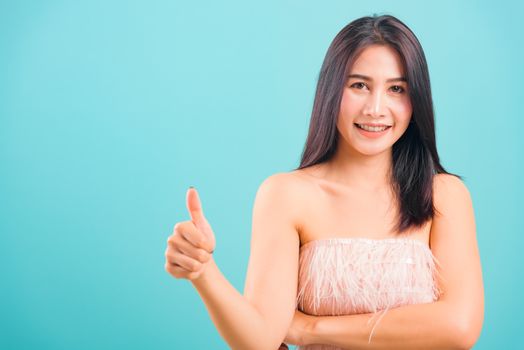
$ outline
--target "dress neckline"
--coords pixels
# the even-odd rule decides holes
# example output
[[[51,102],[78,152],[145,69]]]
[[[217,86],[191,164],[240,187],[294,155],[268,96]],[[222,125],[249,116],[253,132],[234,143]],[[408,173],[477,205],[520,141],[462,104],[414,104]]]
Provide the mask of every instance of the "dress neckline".
[[[305,243],[300,246],[300,250],[306,247],[310,247],[322,245],[327,245],[335,243],[344,243],[357,242],[371,244],[388,244],[394,243],[419,245],[424,247],[430,250],[429,245],[421,241],[416,239],[404,238],[385,238],[379,239],[359,237],[329,237],[325,238],[321,238],[312,240]]]

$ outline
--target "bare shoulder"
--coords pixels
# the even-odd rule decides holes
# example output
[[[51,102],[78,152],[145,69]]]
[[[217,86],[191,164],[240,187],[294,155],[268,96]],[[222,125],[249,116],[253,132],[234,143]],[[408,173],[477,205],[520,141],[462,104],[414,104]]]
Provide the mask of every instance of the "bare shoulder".
[[[306,176],[302,174],[297,170],[289,172],[282,172],[273,174],[264,179],[259,189],[272,190],[280,193],[281,196],[285,196],[287,198],[295,198],[302,193],[307,188],[310,183]]]
[[[258,191],[270,192],[282,200],[292,200],[303,188],[304,184],[304,180],[297,176],[296,176],[294,172],[279,172],[271,175],[265,178],[260,185]]]
[[[467,188],[463,181],[458,177],[454,175],[443,173],[434,175],[434,188],[447,192],[448,191],[457,191],[468,192]]]
[[[442,173],[434,176],[433,183],[433,188],[434,204],[438,211],[449,205],[450,202],[455,202],[455,204],[469,205],[471,202],[471,194],[465,183],[458,177],[454,175]]]
[[[263,200],[278,206],[284,210],[287,215],[290,215],[290,220],[292,220],[297,228],[300,226],[300,223],[302,208],[300,204],[304,202],[305,194],[305,189],[307,185],[307,181],[300,176],[297,176],[296,171],[290,172],[281,172],[273,174],[265,178],[260,185],[257,192],[257,197],[264,198]]]
[[[280,173],[275,173],[266,177],[262,183],[263,184],[267,186],[268,185],[292,185],[293,182],[296,182],[296,177],[292,174],[295,174],[292,172],[278,172]]]

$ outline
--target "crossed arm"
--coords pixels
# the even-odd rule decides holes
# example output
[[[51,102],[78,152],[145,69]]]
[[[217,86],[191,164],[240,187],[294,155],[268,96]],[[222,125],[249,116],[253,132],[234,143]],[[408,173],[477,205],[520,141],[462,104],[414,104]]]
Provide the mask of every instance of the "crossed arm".
[[[435,182],[435,205],[439,212],[433,220],[431,231],[430,245],[434,255],[440,263],[439,284],[443,292],[439,300],[433,303],[408,305],[388,310],[376,328],[370,344],[368,340],[373,323],[368,322],[372,314],[321,317],[311,316],[296,312],[291,327],[304,344],[329,344],[343,348],[362,349],[470,349],[476,342],[481,332],[484,314],[484,295],[480,260],[476,237],[476,232],[473,208],[469,192],[463,183],[454,176],[437,176]]]
[[[470,349],[475,342],[478,335],[474,330],[475,322],[469,323],[462,323],[455,308],[440,301],[433,303],[408,305],[388,310],[376,328],[370,343],[368,341],[373,323],[368,322],[373,314],[365,314],[342,316],[321,316],[299,315],[299,310],[294,318],[301,318],[302,327],[294,331],[301,334],[301,345],[316,344],[326,344],[354,350],[365,349]]]

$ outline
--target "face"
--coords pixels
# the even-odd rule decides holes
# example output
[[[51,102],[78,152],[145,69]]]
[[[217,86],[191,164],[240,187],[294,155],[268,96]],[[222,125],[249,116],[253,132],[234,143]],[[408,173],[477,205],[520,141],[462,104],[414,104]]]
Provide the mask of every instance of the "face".
[[[396,78],[405,78],[402,62],[397,52],[391,47],[379,45],[372,45],[363,50],[356,60],[351,68],[345,84],[337,123],[337,127],[341,141],[346,143],[351,153],[355,152],[365,155],[374,155],[391,150],[392,145],[400,138],[409,125],[412,113],[412,107],[408,92],[407,82]],[[370,125],[379,125],[369,129]],[[386,129],[382,130],[385,125]]]

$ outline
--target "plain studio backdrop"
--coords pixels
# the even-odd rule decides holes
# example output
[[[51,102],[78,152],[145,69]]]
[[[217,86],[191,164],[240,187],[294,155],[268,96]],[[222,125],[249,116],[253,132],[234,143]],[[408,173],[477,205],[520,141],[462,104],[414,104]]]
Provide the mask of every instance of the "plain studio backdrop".
[[[242,293],[249,255],[252,207],[257,187],[269,175],[297,167],[306,136],[318,73],[330,41],[348,22],[373,13],[395,15],[415,32],[424,48],[429,67],[436,117],[437,146],[445,168],[462,176],[473,197],[485,287],[485,316],[483,332],[474,349],[522,348],[521,326],[524,322],[522,297],[523,198],[524,142],[522,138],[524,63],[522,17],[524,6],[511,1],[440,1],[432,3],[413,1],[199,1],[1,1],[0,10],[0,349],[227,349],[190,281],[173,279],[164,269],[166,241],[177,221],[190,220],[185,205],[186,190],[191,184],[198,189],[205,212],[217,236],[216,262],[230,282]]]

